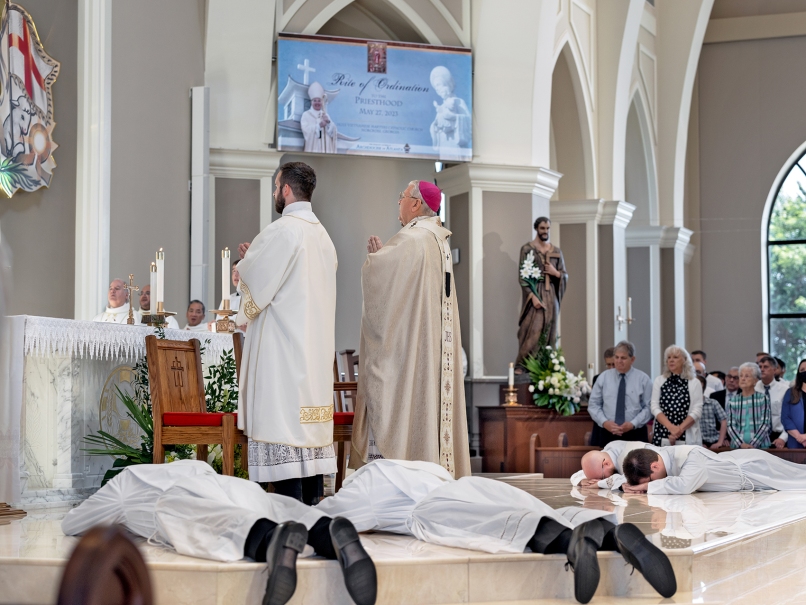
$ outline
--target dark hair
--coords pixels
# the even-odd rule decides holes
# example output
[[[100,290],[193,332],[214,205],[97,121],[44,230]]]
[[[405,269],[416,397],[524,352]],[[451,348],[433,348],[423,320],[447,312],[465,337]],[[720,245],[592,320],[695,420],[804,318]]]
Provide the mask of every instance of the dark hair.
[[[284,164],[280,168],[280,172],[279,183],[281,188],[287,184],[298,201],[310,201],[316,185],[316,175],[314,170],[308,165],[303,162],[289,162]]]
[[[719,371],[713,371],[709,374],[718,378],[724,383],[725,379],[726,381],[726,376],[725,372]]]
[[[777,368],[778,366],[776,359],[774,357],[767,355],[766,355],[760,359],[758,363],[760,364],[766,362],[770,364],[773,368]]]
[[[690,355],[693,359],[693,356],[698,354],[704,358],[702,359],[707,361],[707,356],[705,352],[701,350],[695,350],[690,353]]]
[[[188,306],[188,310],[191,304],[197,303],[201,305],[204,314],[205,313],[206,315],[206,308],[203,302],[199,300],[195,299],[193,300],[191,300]]]
[[[533,225],[534,229],[537,230],[540,224],[543,223],[547,223],[551,226],[551,221],[548,217],[542,216],[536,219]]]
[[[782,368],[782,370],[786,368],[786,363],[780,358],[776,357],[774,358],[778,365],[781,370]]]
[[[615,357],[615,347],[611,347],[607,349],[604,352],[603,356],[605,360],[611,358]]]
[[[790,403],[794,405],[800,402],[802,389],[804,382],[800,377],[800,372],[797,372],[793,386],[791,390],[790,399]],[[800,367],[806,361],[806,357],[798,363],[797,367],[798,371]]]
[[[241,260],[242,259],[237,259],[232,263],[232,267],[236,267]]]
[[[652,450],[644,448],[630,451],[625,458],[623,462],[623,469],[625,477],[630,485],[638,485],[642,479],[650,478],[652,472],[651,468],[651,464],[657,461],[659,458],[658,454]]]

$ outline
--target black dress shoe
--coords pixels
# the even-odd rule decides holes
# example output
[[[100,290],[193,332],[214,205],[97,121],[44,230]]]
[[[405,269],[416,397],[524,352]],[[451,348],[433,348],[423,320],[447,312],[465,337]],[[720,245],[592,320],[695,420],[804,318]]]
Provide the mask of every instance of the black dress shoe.
[[[634,566],[654,589],[665,598],[671,598],[675,593],[677,588],[675,575],[668,557],[645,537],[643,533],[635,525],[627,523],[616,526],[614,533],[617,548],[627,562]]]
[[[593,598],[600,579],[600,570],[596,553],[602,542],[605,533],[599,522],[595,520],[579,525],[573,530],[567,555],[568,560],[574,571],[574,579],[575,599],[581,603],[587,603]]]
[[[337,517],[330,522],[329,529],[333,545],[344,575],[345,585],[349,593],[356,605],[375,605],[377,592],[377,580],[375,567],[370,557],[361,544],[357,531],[351,522],[345,518]]]
[[[296,566],[297,556],[303,551],[307,541],[308,532],[305,526],[299,523],[289,522],[277,526],[274,530],[266,552],[266,559],[269,571],[266,592],[263,599],[263,605],[285,605],[292,597],[296,588],[297,580]]]

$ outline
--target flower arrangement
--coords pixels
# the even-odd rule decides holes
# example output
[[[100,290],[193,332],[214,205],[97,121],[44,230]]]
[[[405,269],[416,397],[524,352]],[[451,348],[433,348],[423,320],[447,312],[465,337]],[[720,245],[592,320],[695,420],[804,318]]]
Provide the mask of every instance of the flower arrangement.
[[[575,375],[567,370],[563,354],[560,348],[555,349],[547,345],[547,335],[544,331],[540,338],[536,353],[524,359],[524,366],[529,374],[531,383],[529,388],[536,406],[553,409],[563,416],[569,416],[574,414],[579,410],[581,397],[590,393],[590,388],[582,373]]]
[[[520,281],[521,285],[530,289],[533,294],[537,297],[541,304],[543,302],[539,292],[538,284],[544,281],[545,277],[539,268],[535,264],[535,256],[532,250],[527,255],[520,267]]]

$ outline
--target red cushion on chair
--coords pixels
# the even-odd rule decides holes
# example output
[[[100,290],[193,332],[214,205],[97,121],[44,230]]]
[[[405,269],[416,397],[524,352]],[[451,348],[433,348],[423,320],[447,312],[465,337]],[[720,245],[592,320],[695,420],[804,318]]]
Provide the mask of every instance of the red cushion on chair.
[[[221,426],[224,413],[206,413],[184,412],[167,412],[163,414],[163,426],[212,426],[214,427]],[[233,414],[236,426],[237,426],[237,414]]]
[[[352,425],[354,420],[354,412],[335,412],[333,420],[335,425]]]

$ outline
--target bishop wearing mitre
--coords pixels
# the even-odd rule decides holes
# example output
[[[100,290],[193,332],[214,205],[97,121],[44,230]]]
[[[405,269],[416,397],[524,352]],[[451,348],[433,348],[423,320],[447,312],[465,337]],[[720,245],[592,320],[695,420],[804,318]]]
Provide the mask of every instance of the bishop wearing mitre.
[[[373,235],[367,247],[369,253],[362,269],[363,307],[360,346],[360,367],[352,441],[351,466],[358,466],[373,459],[384,458],[427,461],[439,464],[457,478],[470,474],[470,467],[462,367],[462,355],[459,320],[452,268],[452,255],[447,241],[451,233],[441,225],[438,215],[442,194],[437,186],[426,181],[411,181],[399,198],[399,219],[403,228],[384,245]]]
[[[338,153],[338,132],[336,124],[332,121],[327,112],[327,97],[323,87],[316,81],[309,86],[308,93],[311,103],[310,108],[303,113],[300,119],[300,125],[304,139],[304,152]]]
[[[335,248],[327,232],[314,213],[310,202],[316,183],[316,175],[311,167],[301,162],[291,162],[282,165],[275,180],[275,208],[282,217],[270,224],[249,244],[240,244],[239,249],[242,260],[239,264],[241,304],[236,320],[237,326],[248,324],[242,357],[239,386],[238,426],[249,437],[248,458],[250,480],[273,483],[275,492],[313,505],[323,493],[323,474],[335,473],[337,469],[333,444],[333,363],[335,347],[336,280],[337,260]]]
[[[125,282],[120,279],[113,279],[109,286],[108,295],[108,305],[103,312],[94,317],[93,321],[109,323],[126,324],[130,308],[129,296],[129,292],[125,287]],[[142,319],[139,311],[133,310],[134,324],[140,324]]]

